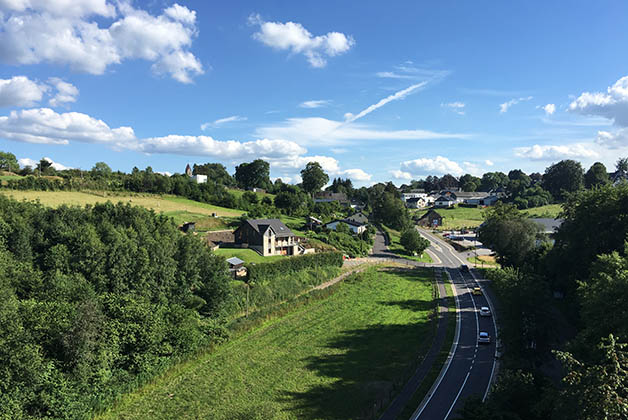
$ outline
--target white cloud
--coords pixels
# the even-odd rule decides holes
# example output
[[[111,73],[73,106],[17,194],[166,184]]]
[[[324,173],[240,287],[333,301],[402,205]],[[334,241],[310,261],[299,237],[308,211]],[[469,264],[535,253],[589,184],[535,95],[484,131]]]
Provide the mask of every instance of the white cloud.
[[[451,174],[455,176],[463,175],[465,172],[459,164],[444,157],[438,156],[435,158],[423,158],[402,162],[401,167],[412,174]]]
[[[270,162],[272,167],[284,169],[302,169],[310,162],[318,162],[323,170],[328,173],[333,174],[339,173],[340,169],[338,161],[335,158],[326,156],[302,156],[294,155],[287,158],[279,159],[271,159]]]
[[[310,118],[291,118],[280,124],[256,128],[255,134],[260,137],[289,139],[300,144],[317,144],[332,145],[353,140],[418,140],[452,138],[468,138],[470,135],[455,133],[442,133],[425,130],[380,130],[369,125],[343,122],[317,117]]]
[[[474,176],[480,176],[482,175],[484,171],[476,164],[471,162],[466,162],[466,161],[461,165],[464,167],[465,171],[466,172]]]
[[[597,137],[595,141],[598,144],[609,149],[616,149],[626,147],[628,147],[628,128],[624,128],[613,132],[605,131],[598,131]]]
[[[34,169],[39,163],[39,161],[34,160],[30,158],[22,158],[18,160],[18,164],[23,168],[28,166]],[[54,161],[48,157],[44,157],[43,160],[50,162],[52,167],[56,170],[63,170],[72,169],[72,168],[59,163]]]
[[[411,61],[400,65],[394,66],[394,71],[384,71],[376,72],[375,75],[380,78],[403,80],[423,80],[427,79],[434,80],[439,80],[444,78],[451,73],[449,70],[442,70],[424,67],[415,66]]]
[[[372,175],[367,173],[361,169],[357,168],[353,169],[349,169],[345,170],[339,172],[338,175],[343,176],[352,180],[357,181],[370,181],[372,177]]]
[[[58,1],[34,0],[5,0],[0,3],[0,60],[11,65],[28,65],[44,62],[67,65],[78,71],[102,75],[111,64],[118,64],[127,59],[141,59],[153,62],[152,69],[157,74],[166,74],[183,83],[190,83],[193,76],[203,74],[203,68],[199,60],[188,50],[197,34],[195,12],[177,4],[165,9],[161,15],[154,16],[125,2],[117,2],[115,6],[103,0],[64,0]],[[105,19],[116,19],[107,27],[98,26]]]
[[[308,100],[310,101],[305,101],[300,104],[299,105],[300,108],[306,108],[310,109],[323,107],[328,106],[331,102],[331,100]]]
[[[459,115],[464,115],[465,113],[465,104],[461,102],[452,102],[450,103],[441,103],[441,107],[448,108],[452,110],[454,112]]]
[[[381,107],[393,101],[402,99],[414,92],[420,90],[427,85],[428,81],[424,81],[410,86],[409,87],[394,93],[361,111],[356,115],[351,115],[350,113],[346,119],[347,123],[353,122],[363,117]]]
[[[44,94],[48,89],[46,85],[35,82],[24,76],[15,76],[10,79],[0,79],[0,107],[30,107],[41,101]]]
[[[207,129],[211,127],[217,127],[227,123],[233,122],[244,121],[245,121],[249,118],[241,116],[237,115],[232,116],[219,119],[218,119],[210,123],[203,123],[201,126],[201,130],[205,131]]]
[[[485,165],[489,166],[493,166],[495,164],[490,160],[486,160],[484,161]]]
[[[584,92],[569,105],[569,110],[581,114],[599,116],[613,120],[616,125],[623,127],[628,127],[628,76],[624,76],[617,81],[613,86],[607,88],[607,93],[598,92],[594,93]]]
[[[168,176],[168,177],[172,176],[172,173],[168,171],[157,171],[155,172],[161,175]]]
[[[563,145],[537,145],[515,148],[515,156],[532,160],[546,160],[548,161],[566,159],[573,159],[594,158],[598,156],[597,152],[591,149],[591,145],[580,143],[573,143],[575,144]]]
[[[391,170],[393,171],[389,171],[389,172],[393,178],[401,180],[410,180],[412,179],[412,175],[411,173],[399,170]]]
[[[552,103],[548,104],[547,104],[541,108],[545,111],[546,115],[553,115],[556,109],[555,104],[550,104]]]
[[[104,122],[81,113],[71,112],[60,114],[48,108],[40,108],[27,110],[13,111],[7,116],[0,116],[0,138],[30,143],[47,144],[67,144],[71,141],[75,141],[87,143],[124,143],[130,140],[134,140],[135,136],[132,128],[128,127],[111,128]]]
[[[327,64],[326,57],[333,57],[347,52],[355,43],[353,38],[342,33],[336,32],[330,32],[324,35],[314,36],[299,23],[291,22],[282,23],[280,22],[264,22],[259,15],[251,15],[248,22],[252,25],[259,26],[259,31],[253,34],[253,38],[261,42],[266,45],[279,50],[288,50],[294,54],[304,54],[312,67],[323,67]]]
[[[510,107],[519,103],[522,102],[530,100],[534,98],[531,96],[527,96],[529,97],[523,97],[512,99],[504,103],[500,104],[500,113],[506,113]]]
[[[49,100],[49,104],[54,107],[77,101],[76,98],[79,94],[79,90],[75,86],[70,83],[66,82],[59,78],[53,77],[54,78],[49,78],[48,82],[56,89],[56,94]]]

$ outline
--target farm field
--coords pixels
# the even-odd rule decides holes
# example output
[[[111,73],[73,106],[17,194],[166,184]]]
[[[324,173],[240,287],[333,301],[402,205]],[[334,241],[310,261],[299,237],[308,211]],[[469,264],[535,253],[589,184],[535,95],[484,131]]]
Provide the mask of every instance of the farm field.
[[[275,261],[278,259],[286,258],[286,256],[270,256],[264,257],[259,254],[251,249],[233,248],[220,248],[214,251],[215,254],[222,256],[226,258],[237,257],[246,262],[247,263],[265,263]]]
[[[261,327],[218,347],[213,351],[178,366],[153,382],[126,396],[112,409],[96,418],[103,419],[203,418],[220,419],[341,419],[375,417],[374,407],[378,401],[386,404],[393,393],[393,383],[398,390],[413,369],[413,364],[429,349],[435,328],[430,316],[435,308],[432,296],[432,270],[378,271],[372,268],[340,283],[336,292],[329,297],[309,304],[283,317],[268,322]]]
[[[163,213],[183,211],[209,216],[215,213],[219,216],[230,216],[235,217],[240,216],[243,212],[239,210],[225,208],[174,196],[150,194],[126,194],[120,195],[112,194],[68,191],[34,191],[2,190],[1,193],[7,196],[11,196],[17,200],[40,201],[44,206],[57,207],[64,204],[82,206],[110,201],[114,203],[123,202],[145,207]]]

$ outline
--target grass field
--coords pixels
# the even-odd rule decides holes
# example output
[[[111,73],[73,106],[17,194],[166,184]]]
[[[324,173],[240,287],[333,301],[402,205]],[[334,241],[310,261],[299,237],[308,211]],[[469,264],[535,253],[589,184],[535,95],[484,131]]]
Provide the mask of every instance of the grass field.
[[[217,348],[213,351],[179,366],[148,385],[126,396],[109,412],[97,417],[101,419],[318,419],[342,419],[374,417],[376,401],[387,401],[394,396],[393,383],[400,389],[417,360],[430,347],[433,331],[432,270],[383,272],[372,268],[339,284],[337,291],[329,297],[312,303]]]
[[[236,189],[229,188],[228,191],[238,198],[242,196],[243,195],[245,191],[244,190]],[[257,195],[260,201],[265,197],[269,197],[270,199],[274,199],[275,195],[274,194],[257,192],[255,194]]]
[[[237,257],[248,263],[265,263],[277,260],[278,259],[286,258],[286,256],[270,256],[264,257],[259,254],[251,249],[231,248],[220,248],[214,251],[215,254],[228,258],[233,257]]]
[[[390,228],[384,226],[384,229],[388,232],[390,239],[389,250],[403,258],[412,260],[420,262],[431,263],[433,259],[425,252],[419,256],[410,255],[404,248],[400,243],[400,232]]]
[[[206,216],[215,213],[219,216],[240,216],[243,212],[239,210],[229,209],[173,196],[146,194],[139,194],[135,195],[129,194],[120,195],[114,194],[61,191],[32,191],[2,190],[0,193],[21,200],[34,201],[39,200],[44,206],[57,207],[64,204],[82,206],[110,201],[115,203],[122,202],[145,207],[162,213],[185,211]]]
[[[463,207],[456,207],[452,208],[435,209],[443,218],[443,226],[438,230],[458,230],[464,228],[473,228],[478,226],[484,221],[483,208]],[[530,217],[541,218],[556,218],[562,209],[562,205],[557,204],[550,205],[529,209],[522,211]],[[425,214],[428,210],[420,210],[416,212],[420,217]]]
[[[499,267],[499,265],[496,260],[495,257],[487,255],[478,255],[480,256],[475,256],[468,258],[468,261],[474,264],[476,264],[482,266]]]

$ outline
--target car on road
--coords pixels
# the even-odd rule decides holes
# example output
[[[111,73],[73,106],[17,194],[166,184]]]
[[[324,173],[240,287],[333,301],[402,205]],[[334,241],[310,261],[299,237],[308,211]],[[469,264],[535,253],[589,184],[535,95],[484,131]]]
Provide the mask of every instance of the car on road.
[[[482,291],[480,287],[474,287],[472,291],[472,294],[475,295],[482,295]]]
[[[468,272],[469,272],[469,267],[466,265],[464,264],[460,266],[460,270],[465,273]]]
[[[481,307],[480,310],[480,316],[486,317],[490,317],[491,316],[491,312],[489,307]]]
[[[488,332],[481,331],[483,332],[479,332],[478,339],[478,343],[481,344],[490,344],[490,336]]]

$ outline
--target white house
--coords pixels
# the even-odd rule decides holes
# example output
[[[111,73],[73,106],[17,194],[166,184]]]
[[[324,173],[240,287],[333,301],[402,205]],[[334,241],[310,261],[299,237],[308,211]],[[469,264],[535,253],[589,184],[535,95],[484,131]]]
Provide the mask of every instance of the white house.
[[[208,182],[207,181],[207,175],[194,175],[190,177],[193,181],[199,184]]]
[[[413,191],[402,193],[401,197],[402,201],[406,202],[410,199],[417,198],[423,198],[427,197],[428,194],[422,191],[418,191],[414,190]]]
[[[456,205],[457,200],[454,198],[450,196],[444,196],[444,195],[439,197],[439,198],[435,200],[435,207],[446,208],[452,207]]]
[[[356,234],[360,234],[367,230],[367,226],[361,223],[344,219],[346,220],[336,220],[326,224],[326,228],[330,230],[336,230],[338,224],[343,223],[347,225],[352,232]]]

